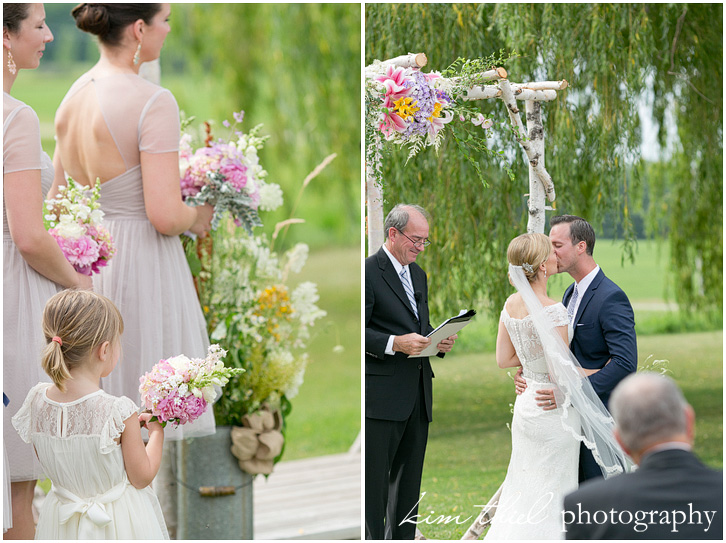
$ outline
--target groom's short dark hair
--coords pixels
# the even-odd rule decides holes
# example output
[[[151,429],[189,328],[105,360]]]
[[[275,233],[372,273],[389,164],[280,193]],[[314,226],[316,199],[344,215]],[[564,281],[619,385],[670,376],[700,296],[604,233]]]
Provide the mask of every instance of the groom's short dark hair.
[[[550,228],[558,224],[565,223],[570,224],[570,237],[574,245],[582,241],[586,242],[586,253],[592,257],[596,240],[594,230],[590,224],[584,219],[580,217],[572,215],[551,216],[550,223]]]

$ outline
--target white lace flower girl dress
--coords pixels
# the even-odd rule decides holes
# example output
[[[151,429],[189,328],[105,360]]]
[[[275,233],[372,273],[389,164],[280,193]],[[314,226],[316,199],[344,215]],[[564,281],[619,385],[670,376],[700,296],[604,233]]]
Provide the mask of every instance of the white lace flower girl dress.
[[[51,383],[40,383],[31,389],[22,407],[11,420],[23,440],[33,445],[46,474],[52,482],[51,490],[43,502],[36,533],[36,539],[169,539],[159,502],[151,487],[137,489],[128,481],[119,439],[125,427],[123,422],[139,410],[133,401],[126,397],[113,397],[101,389],[72,402],[60,403],[48,398],[46,392]]]

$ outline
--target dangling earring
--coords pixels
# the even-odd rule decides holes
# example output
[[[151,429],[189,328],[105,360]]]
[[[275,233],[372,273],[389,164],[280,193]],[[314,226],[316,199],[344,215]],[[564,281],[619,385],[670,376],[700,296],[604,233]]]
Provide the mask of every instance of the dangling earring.
[[[133,60],[134,65],[138,65],[140,61],[140,53],[142,44],[140,41],[134,55]]]
[[[8,60],[7,64],[9,72],[13,75],[15,75],[17,71],[17,67],[15,63],[10,50],[8,50]]]
[[[544,278],[546,281],[547,277],[547,272],[545,267],[544,272]]]

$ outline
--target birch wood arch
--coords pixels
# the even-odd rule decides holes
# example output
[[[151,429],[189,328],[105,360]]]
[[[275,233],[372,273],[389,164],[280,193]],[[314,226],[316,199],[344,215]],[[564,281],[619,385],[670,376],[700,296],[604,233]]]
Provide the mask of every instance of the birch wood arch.
[[[545,168],[544,135],[541,113],[541,102],[554,101],[557,97],[557,91],[567,88],[567,80],[524,83],[511,83],[504,68],[498,67],[480,74],[483,80],[497,82],[490,85],[479,85],[468,90],[465,99],[470,101],[497,98],[504,102],[517,141],[524,152],[529,166],[528,232],[544,232],[545,218],[545,210],[553,208],[546,206],[546,199],[553,203],[555,199],[554,181]],[[384,242],[383,221],[383,201],[382,188],[377,182],[371,164],[366,163],[366,183],[368,254],[373,255]],[[392,66],[419,70],[427,64],[427,56],[423,53],[410,53],[381,62],[382,67]],[[525,130],[516,101],[525,102],[527,130]],[[455,84],[455,79],[450,80],[442,79],[440,85]]]
[[[541,112],[542,102],[557,100],[557,92],[568,87],[567,80],[523,83],[511,83],[505,68],[497,67],[481,74],[484,81],[495,81],[495,84],[475,86],[467,90],[466,100],[500,99],[504,102],[516,140],[524,152],[529,169],[528,212],[528,232],[544,233],[545,221],[545,211],[553,209],[546,203],[555,201],[554,181],[545,167],[545,145]],[[384,242],[383,194],[371,164],[366,163],[366,184],[368,255],[374,255]],[[501,485],[464,534],[462,540],[477,540],[494,517],[502,488]],[[381,62],[384,67],[393,66],[419,70],[428,63],[425,53],[411,53]],[[526,131],[522,121],[518,102],[524,102],[526,117]],[[442,80],[443,85],[456,84],[455,80]]]

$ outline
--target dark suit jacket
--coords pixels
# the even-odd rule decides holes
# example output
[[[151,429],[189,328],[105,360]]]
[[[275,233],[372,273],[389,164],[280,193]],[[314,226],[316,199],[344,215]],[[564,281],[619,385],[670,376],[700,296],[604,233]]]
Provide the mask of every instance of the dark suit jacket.
[[[573,323],[574,335],[571,344],[571,350],[583,368],[590,369],[603,368],[609,359],[611,364],[589,377],[593,387],[607,408],[610,394],[617,384],[629,374],[637,370],[637,347],[633,309],[625,293],[600,270],[589,286],[582,299]],[[574,288],[574,282],[566,291],[563,297],[563,303],[566,307]]]
[[[433,330],[429,322],[427,278],[425,272],[415,263],[408,265],[417,299],[417,305],[420,320],[417,320],[397,273],[383,247],[378,252],[365,260],[365,401],[366,417],[394,421],[406,420],[412,411],[418,394],[420,377],[422,372],[426,408],[429,422],[432,418],[432,384],[433,372],[428,358],[409,358],[406,354],[399,352],[392,356],[384,354],[389,335],[404,335],[410,333],[418,333],[425,336]]]
[[[637,470],[631,473],[615,476],[605,480],[600,479],[584,482],[578,490],[565,497],[563,517],[568,539],[722,539],[723,527],[723,473],[706,467],[690,452],[672,448],[646,456]],[[716,511],[709,526],[703,511]],[[673,517],[686,520],[676,527],[678,531],[674,533]],[[594,517],[595,511],[604,511],[607,515],[607,522],[601,523],[595,521],[604,519],[603,512]],[[662,525],[666,512],[671,522]],[[686,516],[674,515],[672,511],[682,511]],[[622,511],[633,513],[632,522],[627,522],[630,516]],[[586,524],[588,511],[590,515],[590,524]],[[637,522],[636,514],[641,514],[641,521]],[[696,512],[700,512],[700,520]]]

